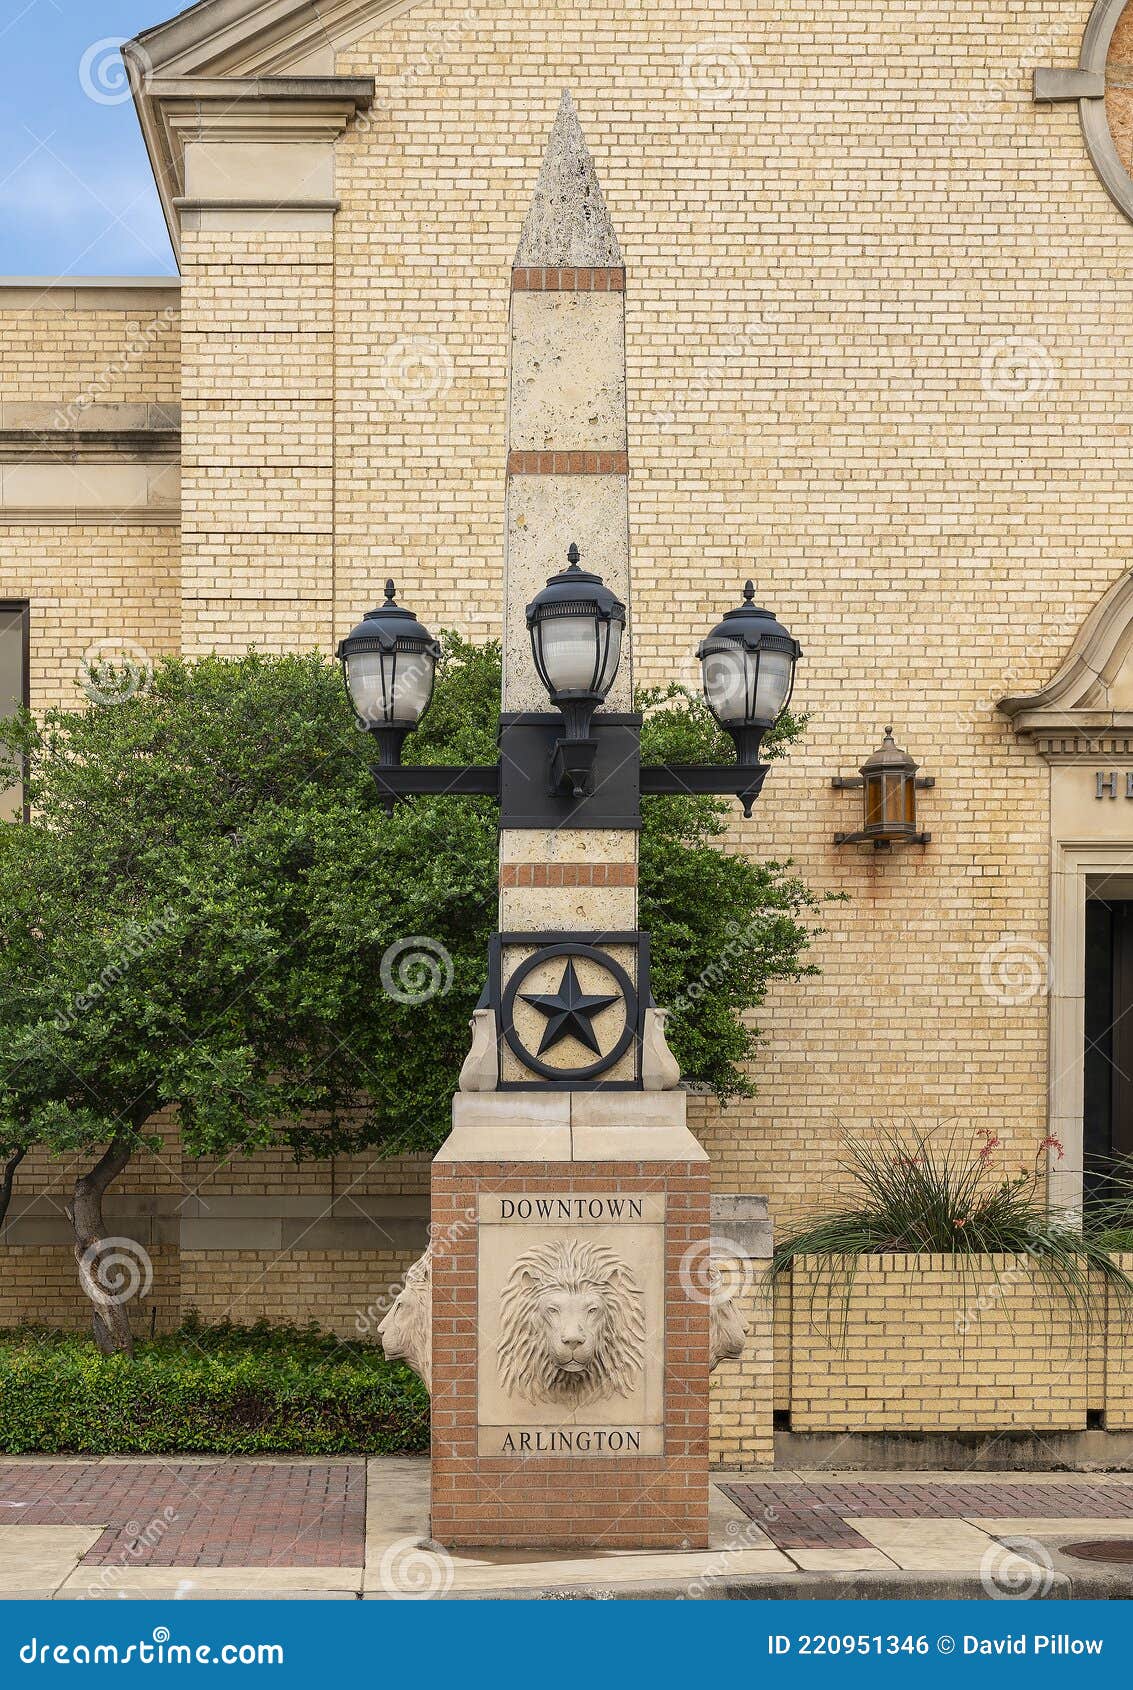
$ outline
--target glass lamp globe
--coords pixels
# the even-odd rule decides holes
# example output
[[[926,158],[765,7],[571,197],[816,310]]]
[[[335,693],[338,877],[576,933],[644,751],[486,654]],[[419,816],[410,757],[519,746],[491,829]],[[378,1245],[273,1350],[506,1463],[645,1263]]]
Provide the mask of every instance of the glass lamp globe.
[[[431,703],[440,646],[410,611],[396,604],[394,581],[386,582],[384,605],[368,613],[338,647],[347,693],[360,724],[377,737],[381,764],[396,765],[400,760],[400,746],[406,734],[419,723]]]

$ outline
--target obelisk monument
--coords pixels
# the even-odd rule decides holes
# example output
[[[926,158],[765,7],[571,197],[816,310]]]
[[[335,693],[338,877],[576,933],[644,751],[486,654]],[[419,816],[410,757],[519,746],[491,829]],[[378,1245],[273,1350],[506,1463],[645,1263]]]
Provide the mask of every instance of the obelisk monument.
[[[708,1158],[686,1127],[684,1095],[649,990],[648,936],[637,927],[638,717],[633,713],[623,259],[569,95],[563,96],[512,270],[501,779],[500,918],[449,1137],[433,1162],[431,1251],[415,1272],[418,1301],[432,1283],[432,1537],[445,1546],[695,1547],[707,1544],[709,1304],[700,1293],[709,1249]],[[591,610],[604,673],[617,672],[593,718],[549,697],[547,674],[562,671],[564,627],[583,628]]]

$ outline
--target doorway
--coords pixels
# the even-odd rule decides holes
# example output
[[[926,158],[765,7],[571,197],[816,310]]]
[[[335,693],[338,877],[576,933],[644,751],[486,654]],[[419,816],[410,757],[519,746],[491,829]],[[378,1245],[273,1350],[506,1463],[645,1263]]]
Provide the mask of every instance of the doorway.
[[[1083,1134],[1085,1198],[1096,1201],[1106,1195],[1107,1175],[1117,1162],[1133,1156],[1133,899],[1089,895],[1085,911]]]

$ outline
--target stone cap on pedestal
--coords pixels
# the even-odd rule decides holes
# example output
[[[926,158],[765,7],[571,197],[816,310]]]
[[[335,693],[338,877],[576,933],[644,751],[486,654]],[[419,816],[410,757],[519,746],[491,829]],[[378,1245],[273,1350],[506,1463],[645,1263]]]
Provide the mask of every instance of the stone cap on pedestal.
[[[453,1100],[453,1129],[434,1159],[437,1164],[472,1162],[568,1162],[599,1161],[707,1163],[708,1156],[686,1125],[687,1098],[685,1092],[639,1093],[568,1092],[549,1088],[520,1093],[457,1093]]]
[[[578,115],[569,91],[564,90],[514,262],[515,267],[620,267],[624,260],[599,187],[595,168],[581,132]]]

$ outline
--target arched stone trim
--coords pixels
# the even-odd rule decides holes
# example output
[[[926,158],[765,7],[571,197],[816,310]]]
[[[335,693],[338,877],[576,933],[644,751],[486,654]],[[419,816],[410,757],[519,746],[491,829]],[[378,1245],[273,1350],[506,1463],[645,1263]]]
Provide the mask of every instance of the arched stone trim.
[[[1036,70],[1034,81],[1034,99],[1041,103],[1072,99],[1078,100],[1080,122],[1089,155],[1096,171],[1111,198],[1126,217],[1133,221],[1133,179],[1120,160],[1108,122],[1105,94],[1105,75],[1111,40],[1129,0],[1096,0],[1084,33],[1077,72],[1061,69]]]
[[[1048,1132],[1065,1147],[1049,1163],[1049,1196],[1054,1207],[1076,1208],[1081,1202],[1084,1149],[1084,1080],[1086,907],[1091,896],[1133,897],[1133,570],[1127,570],[1088,614],[1057,674],[1038,692],[1002,698],[997,704],[1022,740],[1039,752],[1048,765],[1050,878],[1048,984],[1049,1039]]]
[[[1049,683],[1035,694],[1011,696],[999,700],[997,708],[1011,720],[1017,734],[1030,739],[1041,753],[1051,759],[1110,753],[1126,755],[1133,751],[1133,570],[1128,571],[1111,587],[1084,621],[1063,665]]]

